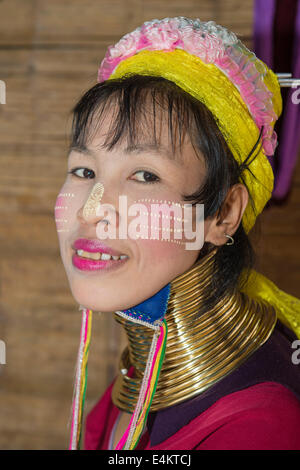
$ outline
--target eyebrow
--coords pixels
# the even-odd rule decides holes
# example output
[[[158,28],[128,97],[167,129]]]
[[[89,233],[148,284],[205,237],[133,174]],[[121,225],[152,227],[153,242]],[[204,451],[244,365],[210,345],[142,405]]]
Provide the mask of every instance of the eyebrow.
[[[175,160],[174,155],[168,148],[161,144],[157,143],[139,143],[137,144],[133,144],[126,147],[123,152],[127,155],[132,154],[140,154],[144,152],[150,152],[173,161]],[[69,146],[69,152],[74,151],[96,158],[96,152],[88,148],[84,145],[75,145],[77,144]]]
[[[155,143],[142,143],[140,144],[134,144],[129,146],[124,149],[124,153],[127,154],[131,154],[133,153],[138,154],[149,151],[156,154],[169,159],[174,159],[174,155],[168,148],[161,144]]]
[[[71,144],[68,150],[69,154],[72,151],[76,151],[76,152],[91,156],[95,158],[96,157],[95,152],[94,152],[86,147],[86,146],[78,144],[76,145]]]

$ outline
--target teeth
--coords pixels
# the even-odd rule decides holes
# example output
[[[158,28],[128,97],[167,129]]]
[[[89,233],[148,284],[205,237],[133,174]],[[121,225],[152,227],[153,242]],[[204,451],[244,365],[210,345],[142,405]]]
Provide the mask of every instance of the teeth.
[[[97,260],[103,260],[107,261],[112,259],[115,260],[123,259],[127,258],[127,255],[116,256],[112,256],[106,253],[99,253],[101,252],[93,253],[89,252],[79,249],[81,250],[77,250],[77,254],[82,257]]]
[[[104,253],[102,253],[101,256],[101,260],[110,260],[112,258],[111,255]]]
[[[101,253],[93,253],[87,252],[83,250],[77,250],[77,253],[79,256],[91,259],[99,260],[101,256]]]

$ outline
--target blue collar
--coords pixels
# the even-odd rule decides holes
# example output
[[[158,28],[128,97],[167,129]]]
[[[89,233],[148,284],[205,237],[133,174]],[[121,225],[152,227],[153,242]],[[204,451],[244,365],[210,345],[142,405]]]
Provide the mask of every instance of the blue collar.
[[[130,320],[134,322],[142,322],[147,324],[151,327],[153,326],[154,322],[163,320],[167,310],[170,294],[171,284],[169,283],[159,291],[151,297],[135,306],[121,311]]]

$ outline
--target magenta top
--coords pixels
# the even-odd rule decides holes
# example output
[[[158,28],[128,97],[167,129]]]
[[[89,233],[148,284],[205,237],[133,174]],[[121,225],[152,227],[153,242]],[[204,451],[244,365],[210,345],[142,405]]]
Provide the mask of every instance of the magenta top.
[[[291,336],[285,335],[291,333],[279,322],[268,341],[260,348],[241,366],[207,391],[194,398],[160,411],[149,413],[146,429],[135,450],[300,450],[300,382],[299,366],[291,362]],[[87,416],[86,423],[84,449],[89,450],[108,450],[114,426],[119,416],[119,410],[111,401],[112,383],[95,406]]]
[[[300,450],[300,436],[299,432],[300,416],[300,404],[292,392],[280,384],[272,382],[265,382],[231,394],[222,398],[170,437],[159,444],[151,446],[148,430],[141,438],[136,450],[205,450]],[[85,437],[85,450],[107,450],[111,431],[119,413],[118,408],[111,402],[111,385],[96,406],[88,416]]]

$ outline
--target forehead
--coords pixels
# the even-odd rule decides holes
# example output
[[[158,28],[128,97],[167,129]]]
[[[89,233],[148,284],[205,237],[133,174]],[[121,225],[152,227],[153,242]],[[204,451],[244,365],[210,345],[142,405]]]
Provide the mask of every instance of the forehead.
[[[181,127],[177,119],[160,106],[156,106],[155,110],[151,107],[151,103],[144,103],[143,112],[132,111],[130,116],[124,117],[120,108],[116,100],[112,100],[92,115],[89,125],[84,130],[84,138],[79,139],[71,143],[70,150],[74,150],[87,155],[96,156],[97,152],[105,150],[113,153],[121,151],[124,155],[135,155],[148,154],[170,161],[177,166],[184,166],[191,163],[191,159],[203,163],[203,157],[199,149],[196,150],[184,126]]]

